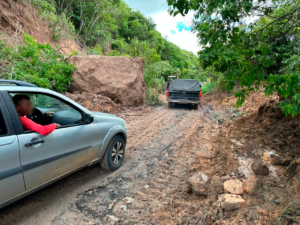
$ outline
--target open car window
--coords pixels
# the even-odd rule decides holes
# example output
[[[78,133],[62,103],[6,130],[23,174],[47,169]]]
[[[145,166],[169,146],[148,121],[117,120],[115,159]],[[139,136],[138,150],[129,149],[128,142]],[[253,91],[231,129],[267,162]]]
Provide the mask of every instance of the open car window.
[[[66,127],[78,125],[83,123],[82,113],[75,108],[71,105],[61,100],[54,97],[43,94],[37,93],[11,93],[11,97],[17,94],[24,94],[29,96],[34,109],[31,115],[26,117],[32,120],[36,123],[43,125],[48,125],[54,123],[60,124],[61,128]]]
[[[1,107],[0,108],[0,136],[6,135],[7,133],[7,128],[2,114]]]

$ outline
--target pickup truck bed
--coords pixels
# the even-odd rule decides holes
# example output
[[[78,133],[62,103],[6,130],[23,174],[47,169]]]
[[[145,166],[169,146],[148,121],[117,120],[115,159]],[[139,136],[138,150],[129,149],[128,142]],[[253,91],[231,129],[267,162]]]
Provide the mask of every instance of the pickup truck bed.
[[[169,107],[171,107],[175,104],[188,104],[194,106],[194,108],[198,108],[198,106],[201,100],[202,96],[201,86],[197,80],[190,80],[178,79],[172,81],[167,91],[167,100],[169,103]]]

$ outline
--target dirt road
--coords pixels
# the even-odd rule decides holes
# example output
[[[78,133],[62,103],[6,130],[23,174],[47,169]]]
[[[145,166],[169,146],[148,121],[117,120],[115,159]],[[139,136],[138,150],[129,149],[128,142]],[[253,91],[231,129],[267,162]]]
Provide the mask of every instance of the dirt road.
[[[180,218],[180,214],[175,218],[165,210],[174,205],[174,200],[184,198],[188,191],[187,178],[188,169],[195,160],[195,152],[210,153],[209,137],[214,131],[214,126],[209,118],[213,112],[208,104],[197,110],[190,110],[186,108],[179,108],[169,109],[165,106],[154,109],[146,113],[136,113],[122,115],[127,121],[130,134],[127,147],[126,158],[121,169],[113,173],[103,172],[98,165],[86,168],[44,189],[21,200],[5,208],[0,211],[0,224],[91,224],[165,224],[169,221],[182,222],[185,217]],[[209,133],[201,132],[209,127]]]

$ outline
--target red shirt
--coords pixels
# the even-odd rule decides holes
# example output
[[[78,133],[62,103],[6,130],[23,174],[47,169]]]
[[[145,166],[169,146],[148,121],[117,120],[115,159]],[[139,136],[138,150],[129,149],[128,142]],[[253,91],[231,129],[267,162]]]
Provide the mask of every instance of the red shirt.
[[[19,116],[24,129],[25,130],[30,130],[35,131],[41,134],[41,135],[45,135],[49,134],[55,130],[56,128],[56,124],[52,124],[44,126],[40,125],[25,117],[21,116]]]

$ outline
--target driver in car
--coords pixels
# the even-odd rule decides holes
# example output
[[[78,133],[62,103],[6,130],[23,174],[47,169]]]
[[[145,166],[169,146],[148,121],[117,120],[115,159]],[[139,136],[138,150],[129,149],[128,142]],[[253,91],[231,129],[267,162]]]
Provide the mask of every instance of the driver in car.
[[[24,116],[29,116],[31,113],[33,109],[30,99],[30,96],[18,94],[13,97],[13,101],[14,103],[24,129],[25,130],[30,130],[35,131],[41,134],[41,135],[45,135],[49,134],[54,131],[57,127],[60,127],[60,125],[56,123],[44,126],[38,124],[26,117]]]

